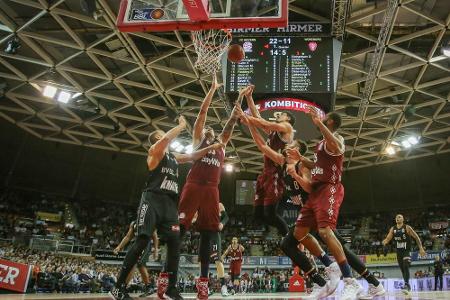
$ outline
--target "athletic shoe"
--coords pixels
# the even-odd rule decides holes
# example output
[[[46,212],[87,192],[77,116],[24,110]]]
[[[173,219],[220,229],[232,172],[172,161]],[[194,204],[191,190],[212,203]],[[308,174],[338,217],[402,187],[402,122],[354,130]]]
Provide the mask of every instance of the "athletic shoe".
[[[342,274],[339,267],[339,265],[335,262],[330,265],[330,266],[325,268],[325,271],[329,279],[328,283],[327,284],[329,287],[330,294],[334,293],[338,286],[342,275]]]
[[[165,299],[172,300],[182,300],[184,299],[179,292],[175,287],[169,287],[165,293],[165,295],[164,293]]]
[[[139,298],[144,298],[149,296],[155,293],[155,290],[149,285],[145,287],[145,292],[143,294],[139,295]]]
[[[362,286],[359,284],[355,278],[344,278],[344,287],[341,295],[340,300],[354,300],[358,299],[358,296],[363,290]]]
[[[157,294],[159,299],[166,299],[165,294],[167,290],[168,286],[168,273],[160,273],[160,274],[157,280]]]
[[[405,283],[404,287],[402,289],[402,293],[406,295],[410,295],[411,288],[409,284],[407,283]]]
[[[223,285],[221,289],[221,295],[224,297],[230,296],[230,294],[228,292],[227,286],[225,285]]]
[[[369,286],[367,294],[365,295],[360,296],[359,299],[371,299],[374,297],[378,296],[382,296],[385,294],[385,290],[382,284],[380,283],[376,288],[373,284],[369,284]]]
[[[133,300],[126,291],[118,288],[114,288],[109,292],[109,296],[116,300]]]
[[[208,299],[208,278],[202,277],[200,277],[197,281],[196,285],[197,289],[197,300],[204,300]]]
[[[330,295],[332,294],[329,289],[329,287],[328,283],[322,287],[317,284],[314,283],[313,286],[312,292],[305,297],[302,297],[302,299],[309,299],[313,300],[325,298]]]
[[[208,288],[208,296],[210,296],[214,294],[214,291]]]

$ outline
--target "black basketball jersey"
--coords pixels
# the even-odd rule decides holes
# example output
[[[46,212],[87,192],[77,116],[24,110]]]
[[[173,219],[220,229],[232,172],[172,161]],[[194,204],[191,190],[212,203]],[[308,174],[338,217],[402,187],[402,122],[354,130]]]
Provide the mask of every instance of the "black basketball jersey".
[[[397,226],[394,226],[393,229],[394,239],[396,243],[396,247],[397,251],[405,250],[410,251],[411,249],[411,237],[407,234],[406,225],[404,225],[400,228],[397,228]]]
[[[283,178],[285,185],[285,196],[289,199],[288,202],[295,205],[299,205],[303,206],[307,200],[308,194],[309,193],[305,192],[298,182],[290,175],[287,172],[287,164],[283,164]],[[297,172],[300,167],[300,163],[297,163],[295,167],[296,167]]]
[[[173,154],[168,151],[163,157],[157,167],[153,170],[149,171],[145,187],[145,191],[150,191],[158,193],[163,193],[174,197],[178,195],[179,188],[178,181],[178,163]]]

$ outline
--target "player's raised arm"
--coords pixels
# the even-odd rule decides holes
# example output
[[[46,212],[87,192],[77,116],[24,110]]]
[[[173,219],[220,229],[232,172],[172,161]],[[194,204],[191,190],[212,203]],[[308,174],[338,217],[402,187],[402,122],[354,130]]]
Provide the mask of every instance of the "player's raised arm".
[[[292,133],[293,130],[291,125],[289,123],[283,122],[282,123],[272,122],[266,120],[260,117],[261,118],[257,118],[250,116],[248,116],[249,122],[254,126],[258,127],[262,129],[266,132],[275,131],[282,133]]]
[[[341,136],[335,134],[323,123],[319,113],[318,109],[312,106],[309,106],[309,112],[308,112],[311,116],[313,123],[318,127],[322,134],[325,140],[325,149],[335,155],[339,155],[344,153],[345,149],[344,142]],[[337,124],[336,125],[336,120],[332,120],[335,122],[332,126],[337,129],[341,124]],[[336,113],[333,114],[337,115]]]
[[[387,236],[386,237],[382,242],[383,246],[387,245],[392,239],[393,237],[393,227],[391,227],[389,231]]]
[[[208,110],[215,92],[219,87],[223,85],[217,82],[217,76],[215,75],[211,86],[200,107],[200,111],[199,112],[193,128],[193,147],[195,148],[200,142],[202,138],[203,131],[205,124]]]
[[[296,170],[295,166],[292,165],[287,167],[287,173],[295,180],[299,183],[303,190],[307,192],[308,193],[312,193],[311,174],[310,169],[302,165],[300,169],[300,175]]]
[[[256,144],[259,150],[277,164],[282,165],[284,164],[285,160],[284,156],[270,148],[265,142],[261,135],[256,128],[252,125],[250,123],[247,116],[240,109],[239,113],[242,123],[246,124],[247,125]]]
[[[175,157],[178,163],[183,163],[192,162],[198,160],[204,156],[211,150],[217,150],[225,147],[222,143],[215,143],[211,145],[210,145],[199,150],[193,152],[189,154],[174,154]]]
[[[248,90],[247,88],[244,94],[245,95],[248,107],[249,108],[252,115],[253,116],[257,118],[261,118],[260,114],[254,102],[253,97],[253,93],[255,86],[253,85],[249,85]]]
[[[171,141],[175,138],[185,129],[186,125],[186,121],[184,117],[180,116],[178,121],[179,125],[173,128],[166,133],[162,135],[162,136],[156,143],[152,145],[148,151],[147,163],[149,171],[156,168],[161,160],[165,152]],[[162,134],[157,131],[151,134],[152,135]]]
[[[306,168],[310,169],[314,168],[314,162],[311,160],[305,157],[301,154],[300,153],[298,149],[288,149],[287,152],[288,158],[295,161],[300,162],[302,163],[302,167],[306,167]]]
[[[238,119],[239,118],[237,109],[240,108],[244,94],[244,93],[248,88],[249,87],[246,88],[241,90],[235,104],[230,117],[226,123],[221,133],[218,138],[225,146],[229,141],[230,139],[235,125]]]
[[[134,236],[134,230],[132,225],[130,225],[127,233],[119,244],[113,251],[116,255],[121,251],[124,249],[124,248],[130,241]]]
[[[411,226],[407,225],[406,224],[406,229],[408,234],[415,240],[419,248],[419,253],[421,256],[425,256],[426,254],[419,236],[418,235],[413,229]]]

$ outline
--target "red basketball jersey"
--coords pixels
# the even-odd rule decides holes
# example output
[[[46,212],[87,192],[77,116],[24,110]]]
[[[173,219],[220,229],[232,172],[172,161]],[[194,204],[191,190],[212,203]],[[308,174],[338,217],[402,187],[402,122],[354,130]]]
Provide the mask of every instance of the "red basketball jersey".
[[[343,168],[344,152],[346,150],[342,149],[342,154],[335,155],[330,152],[326,149],[326,144],[324,139],[317,144],[316,149],[313,160],[315,164],[313,169],[311,170],[312,180],[313,184],[321,183],[325,183],[336,184],[341,182],[342,172]],[[342,136],[336,134],[337,137],[343,142]]]
[[[242,251],[240,249],[240,245],[239,243],[237,249],[233,249],[232,245],[229,254],[231,262],[235,262],[242,261],[243,255]]]
[[[187,177],[187,182],[203,182],[213,184],[219,184],[225,155],[224,149],[217,150],[211,150],[204,156],[200,160],[195,161]],[[203,138],[199,145],[195,150],[202,149],[212,144],[205,139],[207,138]]]
[[[269,135],[267,141],[267,145],[272,149],[277,152],[281,152],[285,147],[288,142],[283,140],[280,135],[280,133],[276,131],[272,131]],[[268,157],[264,155],[264,168],[263,172],[268,173],[272,173],[279,172],[281,168]]]

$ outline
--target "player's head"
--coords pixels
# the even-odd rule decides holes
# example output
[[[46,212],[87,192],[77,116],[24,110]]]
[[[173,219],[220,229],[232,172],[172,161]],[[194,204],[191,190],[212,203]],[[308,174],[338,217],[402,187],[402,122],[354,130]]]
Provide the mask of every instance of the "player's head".
[[[207,140],[210,141],[214,140],[215,138],[215,134],[214,130],[211,126],[207,125],[206,125],[203,130],[203,133]]]
[[[233,245],[237,245],[238,243],[238,238],[237,237],[233,237],[232,239],[232,243]]]
[[[295,163],[295,161],[291,161],[288,157],[287,159],[287,152],[286,150],[292,149],[296,149],[301,153],[299,154],[304,155],[307,151],[307,144],[303,141],[299,139],[294,139],[291,143],[287,144],[286,145],[283,151],[283,155],[286,157],[286,161],[288,164],[293,163]]]
[[[342,121],[341,115],[335,112],[331,112],[329,113],[328,113],[323,121],[323,122],[327,127],[329,129],[332,131],[336,131],[341,127]]]
[[[293,127],[295,124],[295,118],[293,114],[287,111],[284,111],[280,113],[276,116],[276,120],[278,123],[285,122],[289,122]]]
[[[399,214],[397,214],[395,220],[397,224],[403,224],[404,220],[404,219],[403,215]]]
[[[158,141],[164,136],[165,132],[161,130],[156,130],[152,132],[151,132],[148,137],[148,142],[152,145],[156,143]]]

